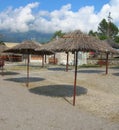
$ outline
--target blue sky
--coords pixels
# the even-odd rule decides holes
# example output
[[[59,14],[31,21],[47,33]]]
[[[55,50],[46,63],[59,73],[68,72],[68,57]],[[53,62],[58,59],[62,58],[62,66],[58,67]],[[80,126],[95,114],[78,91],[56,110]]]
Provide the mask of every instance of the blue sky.
[[[0,6],[0,11],[2,11],[9,7],[18,8],[18,7],[27,5],[29,3],[35,2],[39,2],[40,4],[39,8],[37,9],[42,10],[47,10],[51,11],[57,9],[61,9],[59,8],[63,5],[67,5],[65,4],[71,3],[72,7],[73,12],[74,11],[76,11],[80,8],[88,5],[89,6],[93,6],[95,7],[95,11],[99,11],[102,7],[105,4],[109,2],[109,0],[38,0],[40,1],[34,0],[0,0],[0,3],[2,3]]]
[[[61,30],[65,32],[72,31],[78,29],[79,29],[84,32],[87,32],[91,30],[96,31],[99,24],[103,18],[107,19],[109,12],[111,12],[112,22],[118,26],[119,26],[119,0],[38,0],[40,1],[34,0],[0,0],[1,5],[0,6],[0,29],[3,30],[9,30],[13,32],[24,32],[32,30],[49,33],[50,32],[54,32],[58,30]]]

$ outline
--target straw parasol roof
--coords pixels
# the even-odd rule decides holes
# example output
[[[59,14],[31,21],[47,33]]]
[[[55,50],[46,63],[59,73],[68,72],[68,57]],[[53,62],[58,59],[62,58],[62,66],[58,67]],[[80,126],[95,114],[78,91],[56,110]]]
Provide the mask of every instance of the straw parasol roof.
[[[76,31],[66,34],[63,36],[65,39],[64,50],[67,51],[83,51],[85,52],[94,51],[105,52],[116,53],[118,52],[109,45],[108,44],[106,41],[102,41],[96,37],[92,36],[90,36],[81,32],[80,30],[76,30]]]
[[[47,49],[42,47],[39,47],[35,49],[35,54],[42,55],[51,55],[55,53],[54,51],[50,50]]]
[[[49,55],[55,53],[51,51],[50,51],[43,49],[45,50],[40,50],[36,51],[35,49],[39,48],[40,49],[42,45],[39,43],[35,41],[31,41],[28,40],[24,41],[21,43],[5,51],[6,52],[20,53],[23,54],[30,54],[45,55]]]
[[[106,41],[102,41],[96,37],[90,36],[81,32],[80,30],[77,30],[75,31],[64,35],[63,38],[61,38],[55,39],[42,46],[40,49],[44,49],[46,50],[58,52],[62,52],[63,51],[67,52],[71,51],[69,52],[81,51],[85,52],[94,51],[113,53],[117,53],[117,51],[110,46]],[[39,50],[39,49],[35,49],[38,50]]]
[[[20,43],[17,45],[3,52],[11,52],[15,53],[28,54],[34,54],[35,53],[35,49],[39,47],[41,45],[34,41],[25,40],[27,41],[22,41],[24,42]]]
[[[55,52],[59,52],[62,51],[62,47],[63,45],[61,44],[64,44],[64,39],[62,38],[57,38],[59,39],[54,39],[51,41],[47,43],[36,49],[35,48],[36,51],[41,50],[45,50],[53,52],[51,51]]]
[[[114,42],[112,39],[105,39],[107,40],[103,40],[108,43],[112,48],[119,49],[119,44]]]

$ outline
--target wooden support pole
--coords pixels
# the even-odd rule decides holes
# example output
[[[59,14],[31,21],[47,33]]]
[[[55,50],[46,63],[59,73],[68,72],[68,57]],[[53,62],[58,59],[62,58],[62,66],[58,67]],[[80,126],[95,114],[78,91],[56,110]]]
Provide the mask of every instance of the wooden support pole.
[[[26,85],[28,88],[29,84],[29,67],[30,57],[28,53],[27,65],[27,80]]]
[[[66,72],[68,72],[69,60],[69,52],[66,52],[67,56],[66,68]]]
[[[75,63],[75,69],[74,82],[74,87],[73,100],[73,106],[75,106],[75,102],[76,92],[76,86],[77,74],[77,69],[78,57],[78,52],[76,52]]]
[[[108,63],[109,65],[108,59],[109,53],[106,53],[106,76],[108,73]]]

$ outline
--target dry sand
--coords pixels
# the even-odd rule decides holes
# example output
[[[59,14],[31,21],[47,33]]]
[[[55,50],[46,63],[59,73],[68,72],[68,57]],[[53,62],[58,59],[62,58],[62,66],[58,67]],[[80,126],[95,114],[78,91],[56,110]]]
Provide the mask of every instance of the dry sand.
[[[69,70],[69,72],[64,71],[65,67],[51,66],[47,69],[47,68],[34,67],[36,68],[30,70],[30,81],[29,88],[26,88],[25,84],[26,80],[26,70],[20,66],[18,70],[17,66],[5,65],[4,76],[0,76],[0,130],[119,130],[119,68],[109,68],[109,74],[105,76],[105,68],[81,68],[78,70],[76,106],[72,106],[73,83],[74,77],[74,70]]]

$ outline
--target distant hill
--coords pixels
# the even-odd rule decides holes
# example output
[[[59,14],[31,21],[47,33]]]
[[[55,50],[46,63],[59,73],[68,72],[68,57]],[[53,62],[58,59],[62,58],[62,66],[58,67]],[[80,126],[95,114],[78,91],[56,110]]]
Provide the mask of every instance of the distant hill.
[[[53,35],[54,34],[47,33],[43,33],[34,31],[24,32],[25,33],[17,32],[12,32],[4,30],[0,30],[0,41],[7,42],[21,42],[25,40],[35,40],[41,43],[48,42],[51,38]]]

